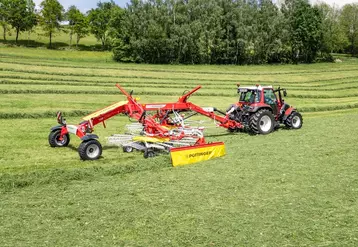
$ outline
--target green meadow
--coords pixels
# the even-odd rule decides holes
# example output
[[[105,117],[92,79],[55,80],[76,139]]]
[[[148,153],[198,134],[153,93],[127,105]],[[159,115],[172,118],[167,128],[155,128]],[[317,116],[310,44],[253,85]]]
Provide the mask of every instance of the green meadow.
[[[0,246],[358,246],[358,240],[358,155],[356,143],[358,143],[358,59],[341,57],[342,63],[326,63],[306,65],[224,66],[121,64],[113,62],[109,52],[57,50],[0,46]],[[80,141],[73,135],[69,147],[55,149],[49,147],[47,138],[51,127],[56,125],[56,111],[63,111],[68,123],[78,124],[84,115],[125,98],[115,86],[117,82],[145,103],[175,101],[185,92],[201,84],[202,88],[189,99],[200,106],[214,106],[223,110],[237,100],[236,83],[246,86],[258,84],[287,88],[286,102],[297,107],[303,116],[303,128],[295,131],[282,128],[267,136],[253,136],[246,133],[229,133],[224,129],[216,127],[214,122],[204,117],[207,141],[225,141],[227,153],[225,157],[178,168],[171,167],[169,155],[162,155],[146,160],[141,153],[125,153],[120,149],[106,144],[106,137],[124,132],[124,126],[130,122],[125,116],[118,116],[106,121],[107,127],[95,126],[104,149],[102,158],[92,162],[81,162],[77,152]]]

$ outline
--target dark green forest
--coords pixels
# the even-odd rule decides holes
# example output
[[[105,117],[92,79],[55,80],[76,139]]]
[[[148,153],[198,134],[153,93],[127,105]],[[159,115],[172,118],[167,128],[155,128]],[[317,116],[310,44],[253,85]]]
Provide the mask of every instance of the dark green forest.
[[[64,21],[68,22],[70,39],[75,38],[77,45],[82,38],[91,33],[101,42],[102,48],[112,50],[114,59],[121,62],[154,63],[166,64],[171,63],[194,64],[238,64],[291,63],[308,63],[333,60],[331,54],[335,52],[357,54],[358,36],[358,4],[348,4],[340,8],[321,3],[316,5],[311,5],[308,0],[286,0],[282,1],[260,0],[131,0],[124,9],[112,2],[99,2],[95,9],[82,13],[73,5],[66,12],[57,0],[44,0],[38,9],[34,9],[32,0],[0,0],[0,23],[4,30],[4,40],[7,27],[11,26],[19,32],[27,30],[39,25],[47,32],[51,44],[52,34],[60,30]]]

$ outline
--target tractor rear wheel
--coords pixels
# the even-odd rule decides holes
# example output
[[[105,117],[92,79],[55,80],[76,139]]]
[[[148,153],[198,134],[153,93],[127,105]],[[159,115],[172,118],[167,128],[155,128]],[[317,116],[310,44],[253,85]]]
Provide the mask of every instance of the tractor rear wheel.
[[[275,122],[273,114],[269,110],[263,109],[255,113],[250,117],[249,124],[251,131],[255,134],[264,134],[262,135],[268,134],[272,132],[275,126],[274,122]]]
[[[64,147],[68,146],[70,142],[70,138],[69,134],[64,135],[62,138],[62,140],[60,140],[61,132],[60,128],[59,130],[55,130],[50,132],[48,139],[49,143],[51,147]]]
[[[300,129],[302,127],[303,123],[302,115],[301,114],[297,112],[292,112],[288,117],[285,122],[286,127],[293,129]]]
[[[102,153],[102,147],[99,141],[93,139],[88,141],[83,141],[80,145],[78,149],[78,152],[82,160],[98,160]]]

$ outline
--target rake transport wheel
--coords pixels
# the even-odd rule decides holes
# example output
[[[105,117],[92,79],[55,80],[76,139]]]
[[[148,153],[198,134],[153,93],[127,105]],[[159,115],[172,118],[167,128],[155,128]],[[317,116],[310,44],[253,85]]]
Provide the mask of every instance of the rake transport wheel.
[[[301,114],[297,112],[292,112],[288,117],[285,122],[286,127],[290,128],[291,129],[300,129],[302,127],[303,123],[302,115]]]
[[[155,152],[152,150],[145,150],[144,154],[144,158],[147,158],[145,159],[150,158],[156,157],[155,156]]]
[[[263,109],[264,110],[260,110],[252,115],[250,118],[249,122],[249,126],[251,130],[254,134],[264,134],[262,135],[268,134],[272,132],[275,126],[275,122],[273,114],[269,110]]]
[[[129,146],[123,146],[123,152],[128,153],[130,153],[134,151],[133,147]]]
[[[99,141],[92,139],[93,140],[84,141],[81,143],[78,149],[78,152],[82,160],[98,160],[102,153],[102,147]]]
[[[67,147],[69,145],[70,141],[70,139],[69,134],[64,135],[61,141],[60,139],[61,131],[60,129],[58,130],[51,131],[48,137],[48,140],[51,147]]]

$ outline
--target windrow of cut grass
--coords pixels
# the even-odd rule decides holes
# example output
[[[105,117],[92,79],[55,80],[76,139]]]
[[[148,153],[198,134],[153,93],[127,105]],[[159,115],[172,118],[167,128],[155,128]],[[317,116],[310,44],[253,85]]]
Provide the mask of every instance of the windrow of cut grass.
[[[24,89],[23,85],[12,85],[12,89],[5,89],[7,85],[0,85],[0,94],[74,94],[79,95],[84,94],[97,95],[101,94],[110,95],[115,95],[119,94],[118,89],[114,88],[104,88],[102,87],[97,90],[88,90],[87,88],[75,87],[70,87],[62,86],[57,89],[51,89],[51,86],[33,85],[29,85]],[[319,93],[316,91],[295,91],[295,93],[290,93],[287,99],[291,98],[312,99],[329,99],[350,98],[358,96],[358,92],[349,90],[344,91],[319,91]],[[174,88],[169,91],[159,91],[158,88],[138,88],[132,87],[132,89],[136,90],[136,95],[146,95],[169,96],[177,96],[183,94],[183,89]],[[218,90],[205,90],[196,93],[196,96],[211,97],[234,97],[238,94],[235,90],[230,91],[217,89]],[[41,89],[36,89],[38,87]]]
[[[342,66],[334,66],[337,68],[326,69],[328,68],[322,69],[298,70],[296,69],[289,70],[283,69],[278,70],[275,66],[271,65],[271,70],[262,70],[264,71],[257,70],[250,72],[244,69],[240,72],[241,71],[229,71],[231,70],[217,71],[207,70],[207,71],[171,69],[168,67],[167,69],[139,67],[138,68],[119,65],[117,64],[108,64],[100,66],[95,66],[92,64],[81,64],[73,62],[64,64],[61,62],[57,62],[55,63],[51,61],[41,62],[37,60],[32,60],[26,59],[26,61],[9,61],[5,58],[6,59],[0,59],[0,63],[42,67],[55,66],[59,68],[68,69],[86,69],[107,70],[125,71],[148,72],[171,73],[187,74],[224,75],[235,75],[239,76],[246,75],[291,75],[300,74],[298,75],[307,74],[327,73],[356,72],[356,65],[346,66],[342,68]]]
[[[240,82],[242,86],[251,86],[256,84],[277,86],[285,87],[288,91],[287,101],[302,111],[306,112],[356,108],[358,93],[358,70],[354,70],[358,64],[356,60],[350,59],[343,63],[331,64],[298,65],[242,66],[218,66],[148,65],[118,64],[104,59],[109,54],[97,53],[84,53],[65,51],[51,51],[47,52],[40,49],[19,50],[11,48],[0,49],[0,93],[3,99],[0,118],[36,118],[49,117],[52,111],[63,110],[71,116],[95,110],[117,101],[125,99],[114,84],[119,82],[127,91],[134,89],[134,94],[142,98],[141,102],[168,102],[175,101],[184,91],[192,89],[198,84],[204,87],[189,99],[200,105],[217,107],[225,110],[229,104],[237,101],[236,84]],[[21,102],[18,98],[25,98]],[[53,99],[52,104],[47,103]],[[97,55],[99,60],[93,57]]]
[[[21,72],[21,73],[6,71],[0,74],[0,78],[5,79],[39,80],[72,82],[101,83],[131,83],[145,85],[149,86],[154,85],[188,85],[192,86],[196,84],[199,84],[203,86],[236,86],[237,82],[243,84],[254,85],[259,82],[262,85],[270,85],[290,87],[326,87],[335,86],[339,87],[340,84],[351,84],[358,81],[358,76],[348,77],[343,77],[338,79],[316,80],[297,82],[277,81],[279,80],[269,81],[256,81],[239,79],[234,81],[206,80],[188,80],[184,78],[180,79],[157,78],[151,79],[140,77],[131,78],[123,77],[116,77],[88,76],[55,75],[53,74],[49,75],[42,73],[43,74]]]
[[[21,79],[5,78],[7,79],[0,79],[0,84],[5,85],[16,85],[33,86],[37,85],[40,86],[68,86],[72,87],[93,88],[99,87],[104,88],[104,87],[113,88],[114,86],[114,82],[103,82],[69,81],[43,80]],[[330,85],[308,86],[300,85],[286,85],[288,84],[280,85],[278,82],[271,85],[277,87],[279,86],[283,86],[290,91],[305,91],[328,92],[345,91],[348,93],[358,89],[358,81],[349,81],[347,82],[343,82]],[[135,88],[142,88],[146,87],[150,88],[159,88],[182,89],[193,89],[193,84],[186,83],[182,84],[175,84],[163,82],[156,82],[150,83],[150,87],[144,82],[121,82],[117,81],[122,87]],[[202,90],[231,90],[236,89],[236,85],[232,84],[225,84],[213,85],[211,82],[206,85],[201,85],[204,86]],[[241,87],[245,87],[244,83]]]
[[[33,73],[47,75],[67,76],[86,77],[95,77],[93,76],[112,78],[136,78],[155,79],[159,79],[197,81],[214,81],[219,82],[223,81],[230,82],[239,82],[243,81],[258,82],[281,82],[300,83],[310,81],[324,81],[342,79],[342,74],[337,72],[332,74],[324,73],[301,74],[286,76],[288,75],[217,75],[201,74],[183,73],[157,72],[135,71],[109,70],[100,70],[85,68],[68,68],[59,70],[58,68],[51,66],[43,66],[17,65],[2,63],[0,62],[1,70],[5,72],[29,73]],[[358,78],[358,71],[351,71],[349,77],[345,78]]]
[[[96,95],[90,94],[83,94],[79,95],[73,94],[21,94],[20,96],[11,94],[3,94],[0,103],[0,118],[31,118],[54,117],[57,111],[65,112],[63,116],[67,116],[67,112],[71,116],[85,116],[88,112],[92,112],[119,101],[125,100],[124,96],[120,94],[116,95],[110,95],[100,94]],[[355,108],[358,101],[358,97],[353,98],[311,99],[290,98],[286,100],[289,103],[303,112],[321,111],[339,109],[346,109]],[[231,103],[236,101],[237,97],[233,96],[227,97],[213,97],[191,96],[190,101],[198,105],[208,107],[215,107],[221,110],[225,111]],[[174,102],[178,100],[179,96],[161,96],[159,100],[157,95],[141,95],[139,101],[140,103],[169,102]]]

